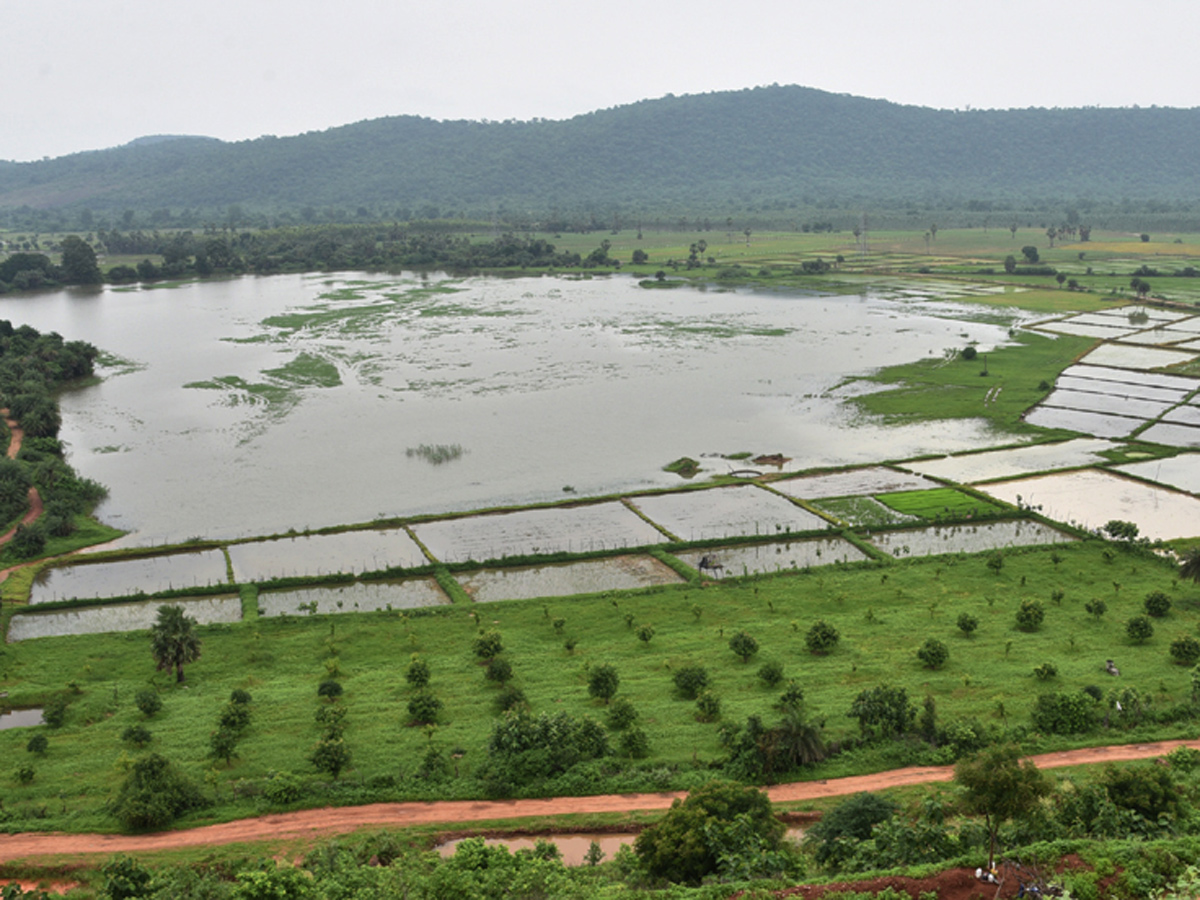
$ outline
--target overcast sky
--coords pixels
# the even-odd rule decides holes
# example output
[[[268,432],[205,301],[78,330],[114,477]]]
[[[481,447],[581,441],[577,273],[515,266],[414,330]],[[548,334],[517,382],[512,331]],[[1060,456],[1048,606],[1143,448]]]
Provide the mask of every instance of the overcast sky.
[[[975,0],[610,0],[597,3],[574,0],[163,0],[3,0],[0,23],[5,38],[0,59],[0,159],[26,160],[112,146],[149,134],[192,134],[239,140],[267,134],[290,135],[388,115],[415,114],[441,119],[562,118],[646,98],[787,83],[938,108],[1060,106],[1200,106],[1200,3],[1195,0],[1008,0],[1002,3]]]

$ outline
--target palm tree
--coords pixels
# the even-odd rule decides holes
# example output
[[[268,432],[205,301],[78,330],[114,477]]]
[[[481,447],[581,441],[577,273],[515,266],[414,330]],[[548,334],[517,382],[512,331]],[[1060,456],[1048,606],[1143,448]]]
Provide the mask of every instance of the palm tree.
[[[198,622],[192,617],[185,615],[182,607],[165,605],[158,608],[156,622],[151,628],[152,652],[158,671],[176,670],[177,683],[185,681],[183,666],[200,658],[201,642],[194,632]]]
[[[1182,557],[1179,573],[1181,578],[1188,579],[1196,582],[1200,582],[1200,545],[1190,548]]]

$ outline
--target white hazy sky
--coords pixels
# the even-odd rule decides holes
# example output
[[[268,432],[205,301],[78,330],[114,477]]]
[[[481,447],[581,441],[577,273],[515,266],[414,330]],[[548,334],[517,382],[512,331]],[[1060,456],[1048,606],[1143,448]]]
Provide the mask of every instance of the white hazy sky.
[[[568,0],[151,0],[2,0],[0,28],[5,36],[0,62],[0,159],[26,160],[112,146],[149,134],[198,134],[230,140],[301,133],[388,115],[415,114],[441,119],[561,118],[647,98],[780,83],[942,108],[1060,106],[1200,106],[1200,3],[1195,0],[853,0],[609,0],[597,4]]]

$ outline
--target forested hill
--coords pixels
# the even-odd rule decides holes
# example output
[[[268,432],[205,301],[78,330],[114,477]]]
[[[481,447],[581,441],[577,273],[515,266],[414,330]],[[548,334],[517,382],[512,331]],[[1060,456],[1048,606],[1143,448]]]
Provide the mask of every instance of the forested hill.
[[[230,143],[204,138],[161,139],[32,163],[0,163],[0,208],[58,208],[112,213],[125,209],[288,211],[310,215],[331,208],[382,215],[543,216],[555,210],[632,214],[690,211],[721,215],[724,209],[782,209],[797,205],[1073,201],[1163,203],[1182,209],[1200,204],[1200,109],[1040,109],[956,112],[914,107],[790,86],[645,100],[560,121],[500,122],[440,121],[408,116],[378,119],[305,135]]]

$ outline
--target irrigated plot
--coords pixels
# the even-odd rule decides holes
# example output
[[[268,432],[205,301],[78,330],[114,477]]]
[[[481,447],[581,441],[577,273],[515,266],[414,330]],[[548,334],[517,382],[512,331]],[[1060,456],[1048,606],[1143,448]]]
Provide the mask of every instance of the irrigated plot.
[[[1110,344],[1104,344],[1084,356],[1081,362],[1088,364],[1133,369],[1156,369],[1189,362],[1195,360],[1197,354],[1158,348]]]
[[[990,523],[935,526],[930,528],[874,534],[869,537],[871,544],[895,557],[928,556],[961,552],[976,553],[1011,547],[1063,543],[1075,540],[1071,536],[1035,521],[1016,520]]]
[[[360,530],[331,534],[301,536],[231,545],[228,549],[236,580],[243,583],[260,581],[280,577],[309,576],[336,573],[356,574],[396,567],[412,568],[430,563],[419,547],[403,529]]]
[[[1110,325],[1081,323],[1073,320],[1059,320],[1040,323],[1034,327],[1040,330],[1063,334],[1087,337],[1092,337],[1110,340],[1121,338],[1132,333],[1133,329],[1128,326],[1120,327],[1115,324]]]
[[[1159,422],[1147,429],[1139,435],[1139,439],[1175,447],[1200,448],[1200,428],[1174,423]]]
[[[432,578],[412,578],[391,582],[356,582],[352,584],[282,591],[260,592],[258,596],[258,608],[260,616],[274,616],[303,613],[336,614],[425,607],[450,603],[449,599]]]
[[[477,602],[484,602],[545,597],[562,597],[616,590],[630,590],[658,585],[682,583],[683,579],[670,568],[652,557],[631,555],[553,565],[482,570],[455,576],[460,585]]]
[[[588,505],[525,510],[428,522],[413,527],[416,536],[435,558],[443,562],[482,561],[520,555],[549,554],[563,552],[585,553],[617,548],[644,546],[665,542],[668,538],[621,503],[616,501]]]
[[[1024,418],[1026,422],[1040,427],[1070,430],[1105,438],[1124,437],[1145,424],[1145,420],[1076,410],[1070,410],[1042,405],[1037,407]]]
[[[1162,418],[1166,422],[1188,425],[1196,427],[1200,427],[1200,407],[1191,405],[1182,405],[1165,414]]]
[[[1115,382],[1123,386],[1141,385],[1176,391],[1183,394],[1196,390],[1200,385],[1200,380],[1184,376],[1161,373],[1139,371],[1085,363],[1080,363],[1064,369],[1063,375],[1101,381]]]
[[[906,464],[913,471],[959,483],[970,483],[1060,469],[1092,465],[1103,460],[1100,454],[1114,446],[1111,441],[1089,438],[1081,438],[1060,443],[1036,445],[1010,449],[973,453],[933,460],[927,460]]]
[[[1043,402],[1044,406],[1073,409],[1145,419],[1155,418],[1175,404],[1177,400],[1153,400],[1122,396],[1116,393],[1098,393],[1090,391],[1055,389]]]
[[[921,489],[933,487],[934,483],[920,476],[883,467],[869,467],[827,474],[810,476],[773,482],[771,487],[790,496],[803,499],[819,499],[823,498],[872,495],[879,493]]]
[[[1190,453],[1183,453],[1175,457],[1128,464],[1114,467],[1119,471],[1195,494],[1200,494],[1200,454]]]
[[[734,536],[769,535],[818,530],[830,526],[827,521],[797,506],[779,495],[752,485],[634,497],[633,502],[649,519],[684,541],[701,540]]]
[[[1194,332],[1181,331],[1165,326],[1160,326],[1123,337],[1122,342],[1155,346],[1174,345],[1177,350],[1179,344],[1195,337]]]
[[[680,560],[697,569],[706,557],[708,565],[700,571],[707,577],[735,577],[796,570],[838,563],[857,562],[869,558],[851,543],[840,538],[815,538],[689,551],[677,555]]]
[[[1038,507],[1044,516],[1094,530],[1113,520],[1131,521],[1138,525],[1142,537],[1167,540],[1200,535],[1200,500],[1177,492],[1130,480],[1103,470],[1086,470],[992,484],[980,488],[988,493],[1014,504],[1019,494],[1025,504]]]
[[[34,604],[64,600],[117,597],[195,587],[218,587],[229,583],[224,553],[218,549],[197,552],[177,553],[100,563],[81,563],[44,569],[36,578],[31,592],[30,603]]]
[[[1001,507],[953,488],[946,487],[928,490],[903,492],[878,495],[876,499],[898,512],[927,520],[948,519],[962,519],[995,516],[1004,511]]]
[[[1144,328],[1157,323],[1168,323],[1177,321],[1188,317],[1188,313],[1176,313],[1155,309],[1131,309],[1127,307],[1120,309],[1113,309],[1081,314],[1075,318],[1081,321],[1086,321],[1094,323],[1120,322],[1131,326]]]
[[[160,606],[179,606],[200,624],[227,623],[241,621],[241,599],[236,596],[193,598],[173,600],[151,600],[80,608],[49,613],[19,613],[13,616],[9,625],[8,640],[12,642],[36,638],[114,632],[123,632],[149,629],[156,619]]]
[[[1063,373],[1055,382],[1056,389],[1080,391],[1101,394],[1106,396],[1113,395],[1125,398],[1134,398],[1174,403],[1186,396],[1187,391],[1183,389],[1084,377]]]

